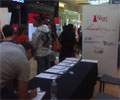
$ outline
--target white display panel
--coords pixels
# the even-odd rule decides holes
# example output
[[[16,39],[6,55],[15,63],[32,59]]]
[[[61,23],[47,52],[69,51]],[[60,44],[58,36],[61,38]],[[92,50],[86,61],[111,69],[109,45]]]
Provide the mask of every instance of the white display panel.
[[[1,31],[3,26],[6,24],[8,24],[8,8],[0,8],[0,31]]]
[[[10,11],[8,14],[8,22],[10,25],[12,13]]]
[[[36,27],[34,27],[32,23],[29,23],[28,27],[28,31],[29,41],[33,40],[32,39],[32,35],[34,31],[35,33]]]
[[[98,68],[99,76],[106,74],[110,75],[114,77],[116,77],[117,73],[117,64],[118,50],[118,46],[119,28],[119,6],[117,5],[100,5],[98,6],[84,6],[83,9],[83,37],[82,44],[83,42],[82,53],[82,58],[85,59],[98,60]]]

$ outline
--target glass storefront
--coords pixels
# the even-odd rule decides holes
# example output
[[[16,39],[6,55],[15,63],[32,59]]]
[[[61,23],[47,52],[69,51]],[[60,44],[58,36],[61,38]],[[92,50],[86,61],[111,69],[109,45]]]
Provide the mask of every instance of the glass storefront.
[[[64,10],[60,8],[59,9],[59,15],[60,21],[60,25],[61,29],[64,25],[72,24],[77,27],[81,26],[80,25],[80,13],[74,11],[68,10]]]

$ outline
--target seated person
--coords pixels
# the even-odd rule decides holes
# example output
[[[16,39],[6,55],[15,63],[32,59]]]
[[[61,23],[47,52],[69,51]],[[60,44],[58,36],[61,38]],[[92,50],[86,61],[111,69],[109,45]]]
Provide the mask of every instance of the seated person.
[[[1,95],[0,93],[1,99],[17,99],[17,98],[22,100],[23,99],[30,99],[36,96],[37,94],[37,93],[36,89],[29,92],[28,93],[27,87],[28,89],[28,83],[30,72],[30,68],[29,61],[28,61],[32,56],[31,52],[32,48],[32,47],[29,43],[25,43],[21,45],[12,43],[10,42],[4,42],[0,43],[0,58],[1,56],[0,63],[0,85]],[[14,91],[15,89],[14,81],[16,81],[16,85],[17,87],[16,92]]]

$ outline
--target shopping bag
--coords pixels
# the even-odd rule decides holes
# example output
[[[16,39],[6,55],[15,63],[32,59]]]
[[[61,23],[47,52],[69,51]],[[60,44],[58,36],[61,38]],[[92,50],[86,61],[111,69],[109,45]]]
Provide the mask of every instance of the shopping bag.
[[[55,51],[60,51],[62,47],[61,43],[59,41],[57,37],[53,42],[52,45],[52,49]]]

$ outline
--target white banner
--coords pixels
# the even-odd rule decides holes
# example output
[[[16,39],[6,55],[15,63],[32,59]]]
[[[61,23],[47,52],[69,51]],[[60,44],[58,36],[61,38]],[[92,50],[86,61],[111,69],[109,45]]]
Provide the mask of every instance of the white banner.
[[[12,15],[12,12],[9,12],[8,15],[8,24],[10,24]]]
[[[32,35],[34,31],[35,33],[36,27],[34,27],[32,23],[29,23],[28,26],[28,30],[29,36],[28,34],[30,42],[32,39]]]
[[[83,9],[83,44],[82,55],[83,53],[83,58],[86,59],[98,60],[98,68],[99,76],[106,74],[110,75],[114,77],[116,77],[117,73],[117,64],[118,50],[118,46],[119,28],[119,5],[100,5],[98,6],[84,6]]]
[[[2,27],[6,24],[8,24],[8,8],[0,8],[0,30],[2,30]]]

